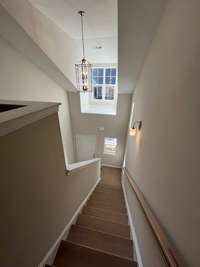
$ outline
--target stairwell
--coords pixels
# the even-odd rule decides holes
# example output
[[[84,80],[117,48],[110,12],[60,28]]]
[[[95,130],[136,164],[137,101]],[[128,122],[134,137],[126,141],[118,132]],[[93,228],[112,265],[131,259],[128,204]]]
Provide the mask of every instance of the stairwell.
[[[109,168],[109,172],[112,177],[109,178],[109,175],[103,176],[102,180],[96,188],[87,203],[82,212],[79,216],[76,224],[72,225],[70,232],[66,241],[62,241],[58,250],[53,266],[58,267],[64,267],[69,266],[77,267],[81,266],[85,267],[96,266],[103,266],[127,267],[131,266],[133,267],[137,266],[133,253],[134,250],[132,241],[130,237],[130,229],[128,223],[128,218],[121,184],[121,180],[117,174],[120,170]]]

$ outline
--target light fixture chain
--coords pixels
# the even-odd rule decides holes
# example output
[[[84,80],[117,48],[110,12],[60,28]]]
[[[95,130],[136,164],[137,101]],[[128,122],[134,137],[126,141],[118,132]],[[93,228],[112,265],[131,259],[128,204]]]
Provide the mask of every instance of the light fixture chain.
[[[82,44],[83,54],[83,58],[85,58],[85,49],[84,34],[84,28],[83,17],[85,12],[83,11],[80,12],[81,18],[81,25],[82,39]]]

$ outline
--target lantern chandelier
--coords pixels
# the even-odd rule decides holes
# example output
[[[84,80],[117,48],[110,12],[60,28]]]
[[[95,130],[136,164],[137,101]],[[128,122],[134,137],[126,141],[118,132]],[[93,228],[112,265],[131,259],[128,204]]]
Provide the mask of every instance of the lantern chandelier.
[[[75,65],[76,76],[77,90],[81,92],[88,92],[92,91],[92,64],[91,64],[86,60],[85,55],[85,50],[84,33],[83,18],[85,14],[85,12],[83,11],[79,11],[78,13],[81,17],[81,24],[82,42],[82,50],[83,56],[81,62]]]

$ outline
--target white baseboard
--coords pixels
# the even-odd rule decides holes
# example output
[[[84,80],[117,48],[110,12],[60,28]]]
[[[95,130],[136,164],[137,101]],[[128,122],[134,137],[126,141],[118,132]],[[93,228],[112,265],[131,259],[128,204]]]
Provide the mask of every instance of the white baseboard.
[[[130,226],[132,239],[134,243],[134,254],[136,254],[137,264],[138,262],[138,267],[143,267],[143,266],[140,250],[137,237],[135,228],[133,222],[129,206],[128,201],[128,200],[125,188],[124,181],[125,178],[124,178],[122,173],[122,186],[125,199],[126,206],[129,220],[129,224]]]
[[[63,230],[53,245],[47,253],[44,258],[37,267],[43,267],[47,264],[52,265],[54,261],[56,255],[61,241],[64,240],[66,240],[69,233],[71,227],[76,221],[83,208],[93,192],[98,184],[100,182],[101,178],[99,178],[87,196],[76,211],[73,216],[69,222]]]

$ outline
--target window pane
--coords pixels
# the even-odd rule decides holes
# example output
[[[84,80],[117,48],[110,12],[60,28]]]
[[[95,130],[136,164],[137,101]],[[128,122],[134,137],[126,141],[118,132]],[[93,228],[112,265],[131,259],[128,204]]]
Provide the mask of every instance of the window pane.
[[[113,100],[114,98],[114,87],[113,87],[109,86],[111,87],[106,87],[105,99],[108,100]]]
[[[102,99],[102,87],[98,87],[98,99]]]
[[[97,76],[97,68],[93,68],[92,70],[92,74],[93,76]]]
[[[113,77],[111,79],[111,84],[116,84],[116,79],[117,78]]]
[[[105,82],[105,84],[110,84],[110,77],[106,77]]]
[[[116,78],[116,68],[112,68],[111,71],[111,76],[115,76]]]
[[[103,84],[103,77],[99,77],[98,80],[98,84]]]
[[[93,77],[92,80],[92,84],[96,85],[98,81],[97,77]]]
[[[103,78],[103,68],[98,68],[98,76],[102,76]]]
[[[97,99],[102,99],[102,87],[97,87],[96,85],[93,89],[94,93],[94,98]]]
[[[112,69],[108,68],[107,67],[105,76],[110,76],[111,74],[111,70]]]
[[[94,96],[95,100],[97,97],[97,87],[93,87]]]

